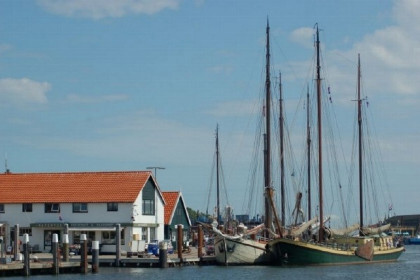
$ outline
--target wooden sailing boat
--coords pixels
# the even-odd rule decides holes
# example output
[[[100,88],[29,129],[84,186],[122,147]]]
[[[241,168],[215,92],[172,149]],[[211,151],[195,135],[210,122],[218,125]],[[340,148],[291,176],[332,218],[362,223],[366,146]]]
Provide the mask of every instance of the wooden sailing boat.
[[[401,247],[394,247],[392,243],[392,237],[370,236],[363,235],[361,230],[360,235],[355,237],[336,237],[330,236],[331,239],[328,240],[324,230],[323,200],[322,161],[322,142],[321,103],[321,84],[319,47],[320,43],[319,38],[319,31],[317,25],[316,33],[317,73],[317,98],[318,132],[318,143],[319,147],[318,151],[319,195],[319,217],[320,229],[318,235],[318,240],[309,240],[302,237],[284,238],[280,238],[273,241],[269,244],[273,262],[278,264],[282,263],[303,265],[310,264],[343,264],[366,263],[390,261],[396,261],[405,248]],[[358,98],[359,150],[359,172],[361,177],[361,141],[362,137],[361,128],[361,104],[362,100],[360,97],[360,58],[358,64]],[[360,209],[363,211],[362,186],[360,182]],[[363,225],[363,213],[360,213],[360,229]],[[334,233],[331,230],[329,234]]]
[[[258,242],[249,238],[250,235],[255,234],[265,226],[263,224],[249,231],[242,225],[235,228],[237,232],[233,233],[228,221],[224,221],[223,227],[220,213],[219,184],[219,169],[220,163],[219,140],[218,127],[216,133],[216,167],[217,203],[216,219],[217,223],[212,223],[212,231],[215,235],[214,240],[216,262],[220,264],[227,265],[254,264],[263,263],[267,262],[265,251],[265,243]]]
[[[248,230],[244,227],[238,227],[238,232],[234,235],[226,234],[215,228],[212,231],[216,233],[215,244],[215,249],[216,261],[221,264],[233,265],[265,264],[269,262],[269,256],[266,250],[266,246],[269,240],[276,236],[271,229],[273,221],[274,220],[279,230],[280,226],[274,204],[273,199],[273,189],[271,185],[271,169],[270,165],[271,159],[271,129],[270,118],[271,96],[270,63],[270,58],[269,25],[267,20],[266,35],[266,67],[265,96],[265,123],[264,146],[264,185],[265,195],[264,202],[265,208],[264,223],[252,229]],[[257,237],[259,232],[264,232],[263,236]]]

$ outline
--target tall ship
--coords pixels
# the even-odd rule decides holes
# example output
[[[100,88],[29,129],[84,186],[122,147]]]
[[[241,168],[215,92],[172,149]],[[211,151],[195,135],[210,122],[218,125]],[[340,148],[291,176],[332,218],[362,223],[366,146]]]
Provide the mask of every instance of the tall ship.
[[[265,102],[264,106],[265,118],[265,131],[263,135],[264,141],[264,197],[259,198],[264,200],[264,223],[248,230],[246,226],[240,225],[235,228],[235,233],[223,231],[215,226],[212,228],[215,235],[215,254],[217,263],[225,265],[239,265],[262,264],[267,264],[270,260],[267,248],[268,242],[279,236],[280,223],[277,214],[273,200],[273,191],[271,175],[271,145],[270,141],[271,137],[271,125],[270,121],[271,103],[270,55],[270,28],[267,20],[266,33],[266,64],[265,68],[266,72],[265,87]],[[273,231],[273,222],[277,229]]]
[[[326,226],[326,222],[330,217],[324,217],[323,163],[322,107],[322,98],[321,83],[320,46],[318,25],[316,25],[316,88],[318,153],[317,164],[319,207],[318,216],[312,220],[318,220],[317,227],[308,224],[308,229],[300,231],[296,234],[289,234],[271,241],[269,245],[272,261],[275,264],[302,265],[322,265],[368,263],[392,261],[396,261],[404,250],[404,247],[394,244],[392,238],[384,233],[390,226],[378,224],[374,227],[364,225],[363,212],[365,204],[364,199],[363,176],[364,172],[363,155],[362,104],[366,99],[361,97],[360,84],[361,75],[360,54],[358,61],[358,71],[357,102],[358,142],[359,200],[359,211],[360,219],[359,223],[346,229],[337,230]],[[352,235],[355,231],[359,233]]]

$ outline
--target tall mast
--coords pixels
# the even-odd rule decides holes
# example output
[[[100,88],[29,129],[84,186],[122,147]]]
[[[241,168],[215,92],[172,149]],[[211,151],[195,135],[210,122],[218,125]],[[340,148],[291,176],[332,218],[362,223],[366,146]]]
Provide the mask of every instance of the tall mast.
[[[320,74],[321,70],[320,61],[320,47],[319,34],[318,23],[316,26],[316,41],[317,63],[317,108],[318,130],[318,152],[319,184],[319,209],[320,223],[319,238],[319,242],[322,242],[324,240],[323,219],[323,190],[322,155],[322,119],[321,100],[322,102],[321,95],[321,78]]]
[[[216,177],[217,195],[217,209],[216,214],[217,212],[217,217],[216,219],[219,225],[221,224],[220,217],[220,202],[219,183],[219,161],[220,163],[219,154],[219,146],[218,129],[218,125],[217,123],[216,132]]]
[[[308,85],[307,92],[307,173],[308,179],[307,177],[308,183],[308,212],[308,220],[311,220],[311,153],[310,155],[311,149],[311,145],[310,124],[310,117],[309,101],[310,103],[309,96],[309,87]]]
[[[285,191],[284,160],[284,127],[283,106],[283,96],[282,91],[281,72],[279,75],[279,96],[280,94],[279,104],[280,120],[279,118],[280,132],[280,157],[281,179],[281,224],[284,228],[285,224]]]
[[[363,151],[362,142],[362,114],[361,109],[362,111],[361,105],[362,103],[360,86],[361,78],[360,54],[358,54],[358,79],[357,92],[358,96],[357,100],[358,104],[358,118],[359,150],[359,186],[360,214],[360,235],[363,235],[362,231],[363,225],[363,200],[362,169],[362,149]]]
[[[267,18],[266,37],[266,83],[265,87],[266,93],[265,108],[266,128],[266,132],[264,136],[265,143],[264,148],[264,158],[265,166],[264,170],[265,176],[265,194],[266,192],[265,201],[265,226],[267,229],[271,229],[272,221],[272,213],[270,205],[271,187],[271,157],[270,153],[271,149],[270,139],[271,137],[270,122],[271,107],[270,109],[271,97],[271,92],[270,69],[270,53],[269,30],[270,30],[269,25],[268,19]]]

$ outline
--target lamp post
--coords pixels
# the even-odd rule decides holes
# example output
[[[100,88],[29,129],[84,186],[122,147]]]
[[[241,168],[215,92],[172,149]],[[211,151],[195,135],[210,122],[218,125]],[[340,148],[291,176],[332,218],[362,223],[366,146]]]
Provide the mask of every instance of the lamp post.
[[[166,168],[162,167],[158,167],[154,166],[152,167],[147,167],[147,169],[153,169],[154,171],[154,175],[156,182],[157,180],[157,173],[156,175],[157,169],[163,170]]]

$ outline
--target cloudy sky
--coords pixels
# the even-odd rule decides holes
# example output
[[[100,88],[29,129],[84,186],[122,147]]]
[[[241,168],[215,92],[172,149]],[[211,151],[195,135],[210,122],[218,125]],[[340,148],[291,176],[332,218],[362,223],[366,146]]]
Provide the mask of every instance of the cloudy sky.
[[[314,26],[317,22],[321,30],[325,81],[331,89],[339,119],[346,124],[354,112],[357,53],[362,54],[363,88],[375,119],[376,138],[380,144],[394,211],[398,214],[419,214],[418,175],[420,168],[420,93],[420,2],[415,0],[321,1],[302,0],[298,1],[122,0],[118,1],[106,0],[5,0],[0,3],[0,154],[12,172],[114,171],[119,170],[143,170],[151,166],[166,167],[156,173],[162,190],[181,190],[190,208],[205,210],[213,160],[215,127],[219,122],[225,179],[231,204],[240,214],[250,161],[255,129],[251,123],[260,110],[258,100],[263,80],[265,27],[268,16],[272,34],[272,64],[274,72],[282,71],[285,98],[294,108],[299,107],[301,94],[311,76]]]

